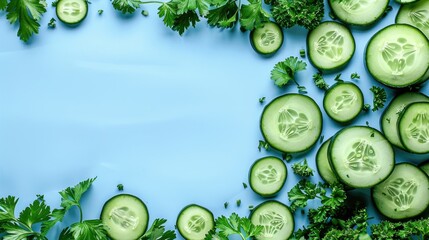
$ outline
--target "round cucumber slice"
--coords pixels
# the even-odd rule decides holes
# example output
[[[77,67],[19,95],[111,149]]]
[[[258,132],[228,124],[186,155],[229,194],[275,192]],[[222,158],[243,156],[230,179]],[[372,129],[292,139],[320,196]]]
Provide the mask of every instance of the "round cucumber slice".
[[[373,128],[365,126],[352,126],[340,130],[332,139],[328,149],[328,158],[332,169],[341,182],[352,188],[365,188],[374,186],[387,178],[394,168],[395,161],[393,148],[384,136],[377,130]]]
[[[214,218],[212,212],[205,208],[201,206],[195,204],[191,204],[186,206],[181,210],[179,214],[176,222],[176,226],[178,230],[182,237],[188,240],[201,240],[205,239],[205,235],[212,229],[213,229],[215,225]]]
[[[262,27],[252,30],[250,34],[250,41],[252,46],[255,51],[261,54],[265,55],[269,55],[273,54],[279,50],[283,43],[283,38],[284,38],[282,29],[274,22],[265,22]]]
[[[255,207],[251,213],[250,218],[251,222],[255,225],[259,225],[263,226],[263,230],[261,234],[255,237],[255,239],[260,240],[281,240],[288,239],[292,234],[294,230],[294,218],[291,212],[287,206],[277,201],[273,200],[269,200]]]
[[[323,143],[320,147],[316,155],[316,164],[317,170],[322,179],[327,183],[331,185],[334,184],[341,182],[339,180],[333,171],[329,163],[328,154],[328,149],[331,139],[329,139]]]
[[[398,131],[397,125],[400,114],[402,113],[406,106],[412,103],[424,101],[429,102],[429,97],[421,93],[415,92],[405,92],[395,97],[390,103],[383,113],[380,118],[380,123],[382,132],[391,144],[401,149],[405,150],[405,148],[401,142]]]
[[[100,218],[106,229],[108,235],[111,239],[118,240],[134,240],[143,235],[147,228],[149,219],[149,214],[146,206],[138,197],[127,194],[119,194],[108,200],[103,206]]]
[[[372,190],[372,198],[375,205],[381,214],[389,218],[397,220],[401,220],[415,217],[423,213],[429,207],[429,178],[420,168],[408,163],[401,163],[396,165],[391,175],[381,183],[375,186]]]
[[[401,142],[405,149],[413,153],[422,154],[429,153],[429,102],[415,102],[410,104],[405,108],[400,117],[398,121],[398,131]]]
[[[417,28],[423,32],[429,40],[429,0],[421,0],[413,3],[402,5],[397,14],[395,21],[397,23],[409,24]]]
[[[250,169],[249,174],[249,182],[250,186],[254,192],[264,197],[270,197],[274,196],[281,190],[285,183],[287,176],[287,169],[285,163],[281,159],[274,157],[264,157],[254,162]]]
[[[336,70],[346,65],[351,59],[354,54],[355,48],[355,42],[352,34],[347,27],[337,22],[328,21],[322,23],[313,30],[308,33],[307,38],[307,46],[309,59],[313,66],[320,70]]]
[[[362,26],[367,26],[373,24],[379,20],[384,14],[389,4],[389,0],[352,0],[343,1],[333,0],[329,0],[328,3],[334,14],[339,20],[348,24]]]
[[[67,24],[73,25],[79,23],[85,19],[87,15],[88,9],[88,4],[86,0],[59,0],[56,7],[56,14],[58,18],[58,19]]]
[[[347,123],[355,119],[359,114],[362,110],[364,105],[364,98],[362,93],[358,86],[353,83],[349,82],[340,82],[335,84],[329,89],[325,93],[323,101],[323,106],[326,112],[330,118],[340,123]]]
[[[421,31],[414,27],[404,24],[396,24],[385,27],[374,35],[369,42],[366,51],[366,65],[370,73],[376,80],[385,85],[396,88],[404,88],[420,82],[429,68],[429,41]]]
[[[322,129],[322,123],[323,121],[321,112],[314,100],[307,96],[299,94],[286,94],[271,101],[264,109],[261,117],[260,124],[261,131],[266,141],[273,148],[283,152],[291,153],[302,152],[308,150],[316,143],[320,136]]]

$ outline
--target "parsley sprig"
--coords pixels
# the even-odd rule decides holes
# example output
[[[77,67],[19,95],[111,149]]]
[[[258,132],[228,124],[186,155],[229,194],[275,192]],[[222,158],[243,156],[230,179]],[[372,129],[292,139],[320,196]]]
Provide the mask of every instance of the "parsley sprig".
[[[308,164],[307,159],[304,159],[303,161],[295,163],[292,165],[292,169],[294,173],[303,177],[308,177],[313,176],[313,169],[310,168]]]
[[[370,89],[370,90],[373,94],[373,104],[372,111],[376,111],[384,107],[384,105],[387,99],[387,95],[385,89],[381,87],[373,86]]]
[[[176,235],[174,231],[172,230],[167,230],[166,232],[165,228],[164,224],[165,224],[167,220],[162,218],[160,219],[155,219],[152,225],[140,239],[141,240],[171,240],[176,239]]]
[[[215,221],[215,229],[211,230],[206,236],[205,240],[228,240],[230,236],[237,235],[240,239],[245,240],[252,239],[252,237],[256,236],[262,232],[263,228],[262,226],[256,226],[251,222],[249,218],[245,217],[240,217],[237,213],[233,213],[228,217],[222,216],[218,217]]]
[[[306,63],[300,60],[296,57],[291,56],[283,61],[277,63],[274,67],[271,72],[271,78],[278,87],[283,87],[287,85],[290,81],[292,81],[296,84],[299,91],[302,91],[303,86],[302,86],[296,81],[295,76],[297,72],[301,71],[306,69],[307,65]]]

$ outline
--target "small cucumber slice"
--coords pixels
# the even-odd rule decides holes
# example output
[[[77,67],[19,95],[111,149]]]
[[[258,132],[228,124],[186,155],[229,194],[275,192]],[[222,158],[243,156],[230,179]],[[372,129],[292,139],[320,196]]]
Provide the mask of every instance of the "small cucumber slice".
[[[355,119],[359,114],[362,110],[364,105],[364,98],[362,93],[358,86],[350,82],[338,82],[325,92],[323,103],[324,108],[329,117],[336,121],[340,123],[347,123]]]
[[[380,123],[382,132],[391,144],[401,149],[406,150],[400,140],[397,125],[399,117],[405,108],[407,106],[412,103],[424,101],[429,102],[429,97],[421,93],[413,92],[405,92],[395,97],[390,103],[383,113],[380,118]]]
[[[259,225],[263,226],[263,230],[261,234],[254,239],[261,240],[283,240],[288,239],[292,234],[294,230],[294,218],[291,212],[287,206],[277,201],[273,200],[269,200],[255,207],[251,213],[250,218],[251,222],[255,225]]]
[[[214,219],[212,212],[205,208],[201,206],[195,204],[191,204],[186,206],[181,210],[179,214],[176,222],[176,226],[178,230],[182,237],[188,240],[204,240],[205,236],[210,230],[214,228],[215,224]]]
[[[272,22],[265,22],[262,27],[252,30],[250,34],[250,41],[253,48],[256,52],[265,55],[269,55],[273,54],[279,50],[283,43],[283,38],[284,38],[282,29],[276,23]]]
[[[106,227],[107,233],[110,238],[116,240],[134,240],[143,235],[147,228],[149,219],[149,214],[146,205],[138,197],[127,194],[119,194],[108,200],[103,206],[100,218],[102,222]]]
[[[420,168],[408,163],[401,163],[396,165],[391,175],[381,183],[375,186],[372,190],[372,198],[375,205],[379,212],[385,216],[392,219],[399,220],[411,218],[415,217],[423,213],[429,207],[429,178]]]
[[[266,141],[273,148],[283,152],[291,153],[302,152],[308,150],[316,143],[320,136],[322,129],[322,123],[323,121],[320,109],[313,99],[307,96],[299,94],[286,94],[273,100],[265,107],[261,117],[260,124],[261,131]]]
[[[354,54],[355,48],[355,42],[352,34],[346,26],[337,22],[327,21],[322,23],[313,30],[308,33],[307,38],[307,46],[309,58],[313,66],[320,70],[336,70],[346,65],[351,59]]]
[[[377,130],[373,128],[365,126],[352,126],[340,130],[332,139],[328,149],[328,156],[331,168],[340,180],[342,182],[348,186],[354,188],[365,188],[374,186],[387,178],[394,168],[395,161],[393,148],[384,136]]]
[[[88,4],[86,0],[61,0],[57,3],[56,10],[56,14],[58,18],[58,19],[67,24],[74,25],[79,23],[84,20],[87,15],[88,9]]]
[[[420,154],[429,153],[429,102],[415,102],[410,104],[405,108],[400,117],[398,121],[398,131],[401,142],[405,149],[412,153]]]
[[[287,169],[285,163],[281,159],[274,157],[264,157],[254,162],[250,169],[249,174],[249,182],[250,186],[254,192],[264,197],[270,197],[274,196],[281,190],[285,183],[287,176]]]

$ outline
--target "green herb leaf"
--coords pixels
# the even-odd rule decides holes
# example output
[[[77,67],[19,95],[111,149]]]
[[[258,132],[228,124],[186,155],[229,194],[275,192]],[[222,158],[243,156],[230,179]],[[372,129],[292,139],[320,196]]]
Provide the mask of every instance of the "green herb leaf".
[[[5,221],[9,221],[15,218],[15,210],[18,200],[18,199],[13,196],[8,196],[8,197],[0,199],[0,222]]]
[[[123,184],[118,184],[117,187],[118,191],[123,191],[124,189],[124,188]]]
[[[213,27],[226,28],[231,28],[234,26],[238,19],[238,8],[237,4],[235,0],[226,0],[222,5],[216,8],[210,9],[207,15],[207,21],[209,25]]]
[[[263,97],[259,98],[259,103],[263,104],[266,98],[267,97]]]
[[[38,223],[49,220],[51,212],[50,211],[50,207],[46,205],[45,201],[42,199],[43,200],[36,199],[36,200],[22,211],[19,216],[19,221],[29,228],[32,228],[33,224]]]
[[[0,0],[0,10],[2,11],[6,10],[7,4],[8,3],[7,0]]]
[[[359,73],[354,72],[356,73],[352,73],[350,77],[353,81],[354,80],[360,79],[360,75],[357,74]]]
[[[370,89],[370,90],[373,94],[373,106],[372,111],[376,111],[384,107],[384,105],[387,99],[387,95],[385,89],[381,87],[373,86]]]
[[[268,22],[271,15],[262,8],[262,1],[260,0],[248,0],[249,4],[247,5],[242,5],[241,9],[240,10],[240,23],[241,27],[245,29],[250,31],[256,28],[258,28],[262,26],[264,22]]]
[[[39,0],[10,0],[9,4],[8,4],[6,9],[7,13],[7,18],[11,24],[19,22],[19,28],[17,34],[22,41],[27,42],[33,34],[37,34],[40,26],[39,21],[44,13],[46,12],[46,6]]]
[[[175,19],[174,20],[174,24],[172,28],[173,30],[178,32],[181,36],[190,26],[195,27],[195,24],[200,21],[198,16],[196,12],[194,11],[189,11],[180,15],[177,15]]]
[[[60,240],[77,240],[84,239],[99,240],[103,240],[107,239],[107,234],[103,224],[102,224],[101,220],[96,219],[98,220],[88,220],[72,224],[69,228],[66,228],[61,232],[60,236]]]
[[[198,10],[199,14],[202,16],[206,16],[208,12],[208,4],[207,0],[178,0],[177,3],[177,14],[180,15],[188,12]]]
[[[152,225],[140,239],[143,240],[171,240],[176,239],[176,235],[174,231],[171,230],[165,231],[165,227],[164,224],[165,224],[167,220],[165,219],[155,219]]]
[[[166,26],[171,28],[174,26],[175,20],[177,16],[176,9],[177,4],[175,2],[171,1],[170,2],[166,2],[160,5],[160,6],[158,9],[158,14],[160,18],[163,18],[163,21]]]
[[[316,86],[321,89],[324,90],[330,89],[329,88],[329,86],[325,81],[321,72],[320,72],[313,74],[313,80]]]
[[[258,147],[259,153],[263,147],[265,150],[268,150],[269,146],[270,145],[266,142],[262,140],[259,140],[259,144]]]
[[[139,8],[142,3],[140,0],[113,0],[112,3],[112,4],[114,8],[115,9],[122,12],[124,14],[129,14],[133,13]]]
[[[302,26],[309,30],[316,28],[320,23],[323,17],[324,13],[324,0],[303,0],[299,1],[283,0],[277,0],[277,3],[273,5],[272,11],[273,17],[275,20],[281,27],[288,28],[298,25]]]
[[[275,81],[275,85],[282,87],[286,85],[290,80],[292,80],[299,86],[295,79],[295,74],[299,71],[305,70],[307,65],[305,62],[300,61],[297,57],[293,57],[291,56],[283,61],[276,64],[271,72],[271,79]]]
[[[218,217],[215,221],[215,230],[209,233],[210,237],[205,239],[229,239],[229,237],[235,235],[239,235],[242,240],[252,239],[251,238],[261,233],[263,229],[262,226],[256,226],[251,223],[250,219],[245,217],[241,218],[236,213],[232,213],[228,218],[224,216]]]
[[[56,20],[53,18],[51,18],[49,24],[48,22],[48,27],[51,28],[55,28],[56,26]]]
[[[311,169],[308,165],[307,159],[305,159],[300,163],[296,163],[292,165],[292,169],[294,173],[303,177],[306,177],[313,176],[313,169]]]

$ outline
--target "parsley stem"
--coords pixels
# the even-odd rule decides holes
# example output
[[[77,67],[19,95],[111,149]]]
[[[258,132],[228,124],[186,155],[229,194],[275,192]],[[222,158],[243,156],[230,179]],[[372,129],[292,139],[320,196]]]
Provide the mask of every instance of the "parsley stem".
[[[82,209],[80,205],[77,205],[78,208],[80,213],[80,223],[84,222],[83,221],[83,213]]]
[[[164,2],[160,1],[143,1],[139,3],[142,4],[149,4],[153,3],[160,4],[164,4]]]

